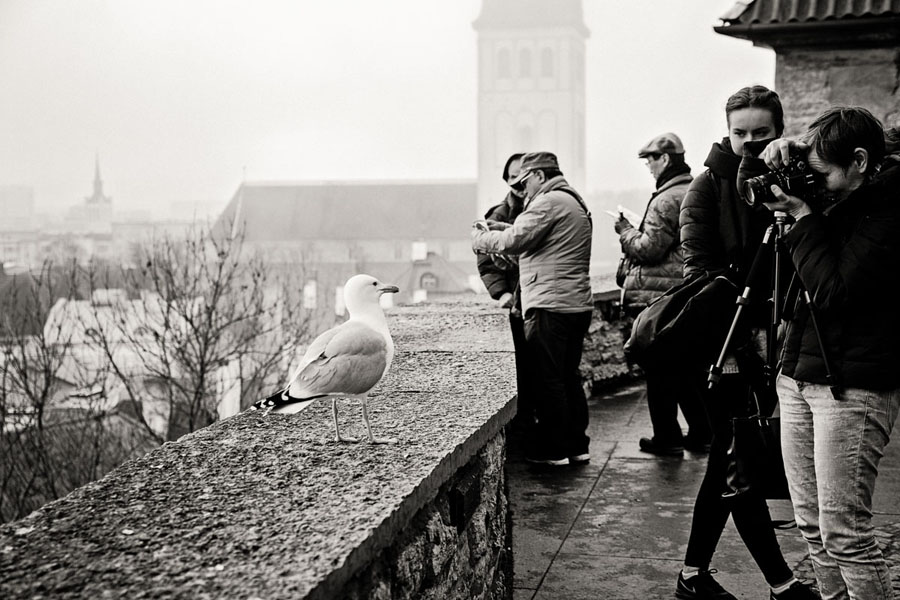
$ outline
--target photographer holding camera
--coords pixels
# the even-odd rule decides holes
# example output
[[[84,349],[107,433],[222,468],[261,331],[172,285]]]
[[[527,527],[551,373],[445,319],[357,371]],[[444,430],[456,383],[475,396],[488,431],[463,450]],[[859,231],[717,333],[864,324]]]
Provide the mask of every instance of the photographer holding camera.
[[[724,498],[728,465],[727,452],[732,440],[732,418],[754,414],[752,382],[759,379],[763,363],[760,353],[764,341],[758,331],[764,330],[769,312],[763,294],[759,294],[749,307],[752,318],[729,354],[719,383],[711,390],[704,389],[702,368],[709,357],[691,357],[695,364],[685,376],[693,379],[698,388],[702,386],[702,399],[714,432],[706,471],[694,504],[690,535],[682,568],[677,580],[675,597],[681,600],[736,599],[713,578],[710,563],[730,515],[741,538],[769,585],[771,599],[806,600],[816,598],[810,588],[797,580],[781,553],[763,492],[753,488],[734,498]],[[696,177],[689,187],[682,204],[680,222],[685,277],[689,279],[708,273],[729,272],[737,284],[744,284],[766,231],[774,218],[762,205],[751,206],[738,195],[738,181],[747,175],[747,158],[754,158],[771,141],[781,136],[784,127],[783,110],[778,94],[763,86],[744,87],[730,97],[724,106],[729,135],[713,145],[704,164],[709,169]],[[768,274],[764,273],[756,278],[768,280]],[[761,163],[755,168],[765,170],[765,165]],[[765,406],[770,413],[775,406]]]
[[[762,157],[770,168],[782,173],[791,162],[804,158],[824,188],[826,204],[788,194],[777,185],[770,185],[771,196],[762,199],[768,209],[789,214],[797,221],[783,238],[799,276],[817,311],[822,346],[838,381],[826,379],[826,363],[806,305],[798,303],[793,319],[787,323],[777,388],[781,406],[783,455],[796,521],[808,544],[822,598],[892,599],[890,571],[877,544],[872,523],[872,499],[879,464],[900,408],[900,312],[897,307],[900,277],[900,156],[885,156],[885,133],[880,122],[866,109],[841,106],[822,113],[809,127],[802,142],[778,140],[766,147]]]

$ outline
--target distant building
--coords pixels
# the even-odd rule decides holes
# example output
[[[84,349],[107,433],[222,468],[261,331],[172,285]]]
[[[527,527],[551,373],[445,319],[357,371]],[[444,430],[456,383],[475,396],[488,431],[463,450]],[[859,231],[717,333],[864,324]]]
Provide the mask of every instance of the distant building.
[[[501,177],[503,165],[511,153],[544,150],[557,153],[564,176],[575,188],[584,191],[586,166],[585,155],[585,105],[586,43],[590,33],[584,23],[581,0],[484,0],[481,13],[473,25],[478,34],[478,209],[479,216],[503,198],[507,191]]]
[[[93,183],[93,192],[91,196],[85,197],[83,203],[70,208],[68,212],[67,227],[68,232],[86,236],[111,239],[113,215],[113,209],[112,198],[104,194],[100,171],[99,156],[95,156],[95,173]]]
[[[754,45],[773,49],[776,54],[775,86],[785,105],[786,136],[801,134],[818,113],[834,105],[859,105],[870,109],[887,127],[900,126],[900,75],[897,58],[900,54],[900,0],[888,0],[876,2],[853,2],[849,0],[740,0],[722,18],[723,24],[715,29],[718,33],[751,41]]]
[[[35,217],[34,202],[34,193],[32,187],[8,185],[0,187],[0,247],[0,264],[8,271],[25,268],[33,264],[38,253],[38,230]]]
[[[476,185],[474,181],[369,181],[365,182],[342,182],[272,183],[246,182],[241,185],[215,224],[217,235],[243,235],[246,247],[264,252],[268,263],[285,265],[301,265],[314,283],[316,304],[336,306],[336,291],[353,273],[366,272],[401,287],[400,302],[412,301],[414,290],[425,290],[427,295],[475,291],[479,286],[470,239],[471,226],[476,209]]]

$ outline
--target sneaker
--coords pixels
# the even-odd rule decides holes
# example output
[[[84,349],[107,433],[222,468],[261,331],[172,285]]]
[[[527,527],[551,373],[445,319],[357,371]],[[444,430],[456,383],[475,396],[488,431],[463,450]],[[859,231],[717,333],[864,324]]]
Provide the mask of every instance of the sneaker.
[[[682,456],[684,453],[684,446],[680,444],[660,444],[652,438],[641,438],[639,441],[639,446],[641,451],[661,456]]]
[[[679,600],[704,600],[708,599],[731,600],[737,600],[737,598],[722,587],[711,575],[717,571],[713,569],[711,570],[701,571],[696,575],[686,579],[680,571],[679,574],[675,594],[675,598]]]
[[[786,590],[780,594],[770,593],[770,600],[821,600],[821,597],[809,586],[799,581],[796,581]]]
[[[579,465],[586,464],[590,462],[590,454],[586,452],[568,457],[569,464],[575,465]]]
[[[543,454],[526,454],[525,459],[528,463],[552,466],[562,466],[569,465],[570,461],[568,457],[555,457]]]

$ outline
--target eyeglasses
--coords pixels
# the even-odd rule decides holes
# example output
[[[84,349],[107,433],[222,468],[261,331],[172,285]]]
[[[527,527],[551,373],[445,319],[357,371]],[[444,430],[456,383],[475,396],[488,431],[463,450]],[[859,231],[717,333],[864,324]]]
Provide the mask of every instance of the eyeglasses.
[[[525,188],[525,181],[534,174],[534,171],[530,171],[517,182],[509,186],[516,191],[523,191]]]
[[[645,157],[645,161],[647,165],[649,165],[653,162],[660,159],[661,155],[657,154],[650,154]]]

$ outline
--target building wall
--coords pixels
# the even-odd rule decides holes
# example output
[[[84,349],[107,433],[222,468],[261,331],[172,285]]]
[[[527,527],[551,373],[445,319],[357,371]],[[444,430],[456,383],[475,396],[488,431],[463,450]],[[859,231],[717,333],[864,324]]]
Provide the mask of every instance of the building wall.
[[[811,121],[824,110],[834,105],[858,105],[868,108],[884,123],[885,127],[900,126],[900,47],[870,49],[832,49],[782,48],[778,50],[776,61],[776,88],[781,96],[785,107],[785,136],[795,136],[804,132]]]

